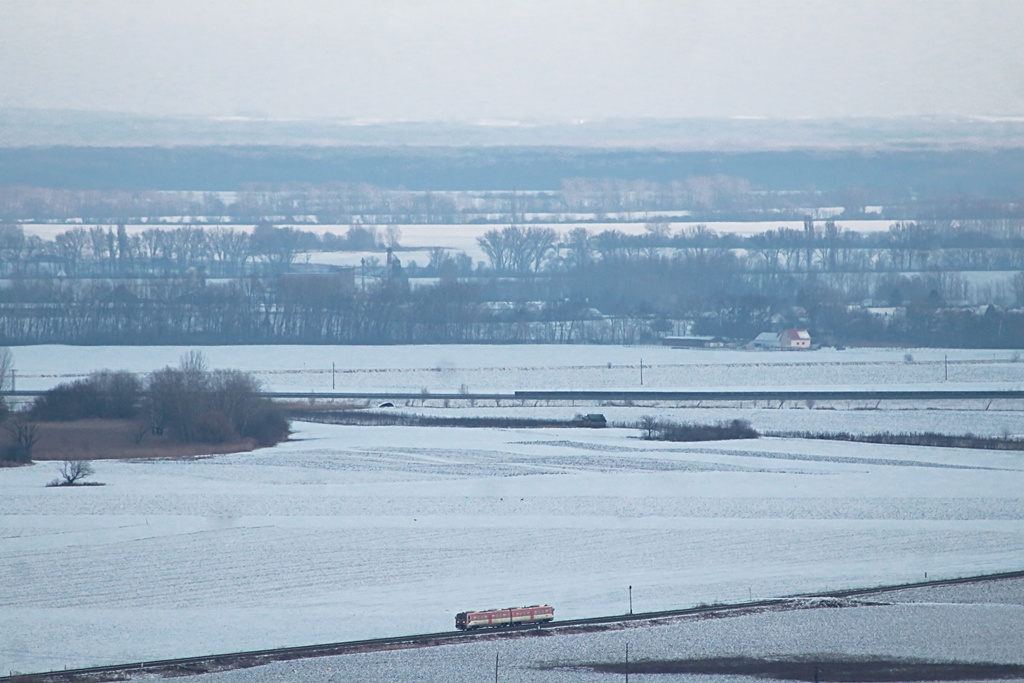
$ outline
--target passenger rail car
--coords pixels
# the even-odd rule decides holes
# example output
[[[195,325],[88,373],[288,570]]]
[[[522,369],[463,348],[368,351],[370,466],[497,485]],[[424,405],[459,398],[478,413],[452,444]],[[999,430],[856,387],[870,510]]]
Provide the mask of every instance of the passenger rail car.
[[[458,630],[468,630],[482,628],[506,627],[523,624],[550,622],[554,619],[554,607],[547,605],[535,605],[535,606],[460,612],[456,615],[455,624]]]

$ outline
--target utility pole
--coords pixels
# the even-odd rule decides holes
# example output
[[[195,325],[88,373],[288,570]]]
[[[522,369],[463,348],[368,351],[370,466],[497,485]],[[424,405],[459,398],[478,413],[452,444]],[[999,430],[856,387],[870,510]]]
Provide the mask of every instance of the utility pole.
[[[498,683],[498,669],[499,655],[500,654],[496,653],[495,660],[495,683]]]
[[[640,385],[643,386],[643,362],[641,357],[640,362]]]
[[[625,679],[626,683],[628,683],[629,677],[629,648],[627,642],[626,646],[625,659]]]
[[[629,585],[629,614],[631,615],[633,614],[632,599],[631,590],[632,592],[632,587],[633,586]]]
[[[332,362],[332,391],[336,390],[335,389],[335,363]]]

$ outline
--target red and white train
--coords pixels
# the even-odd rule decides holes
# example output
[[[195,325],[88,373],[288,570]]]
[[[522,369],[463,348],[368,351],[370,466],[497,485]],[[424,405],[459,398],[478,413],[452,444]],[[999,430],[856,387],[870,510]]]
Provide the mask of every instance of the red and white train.
[[[466,630],[481,628],[506,627],[523,624],[549,622],[554,619],[554,607],[547,605],[535,605],[535,606],[460,612],[456,615],[455,624],[457,629]]]

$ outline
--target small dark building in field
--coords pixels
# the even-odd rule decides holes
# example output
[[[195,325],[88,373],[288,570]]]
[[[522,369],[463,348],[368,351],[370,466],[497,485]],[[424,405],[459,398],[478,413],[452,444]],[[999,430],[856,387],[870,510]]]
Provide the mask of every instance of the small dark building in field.
[[[607,426],[607,420],[603,414],[589,414],[582,416],[579,420],[582,426],[593,428],[602,428]]]

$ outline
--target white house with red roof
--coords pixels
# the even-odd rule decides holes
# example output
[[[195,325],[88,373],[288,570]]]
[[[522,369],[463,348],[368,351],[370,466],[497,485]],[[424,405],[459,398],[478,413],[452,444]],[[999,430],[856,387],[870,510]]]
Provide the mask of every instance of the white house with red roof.
[[[811,345],[811,337],[806,329],[794,329],[786,329],[780,336],[780,345],[782,349],[809,349]]]

